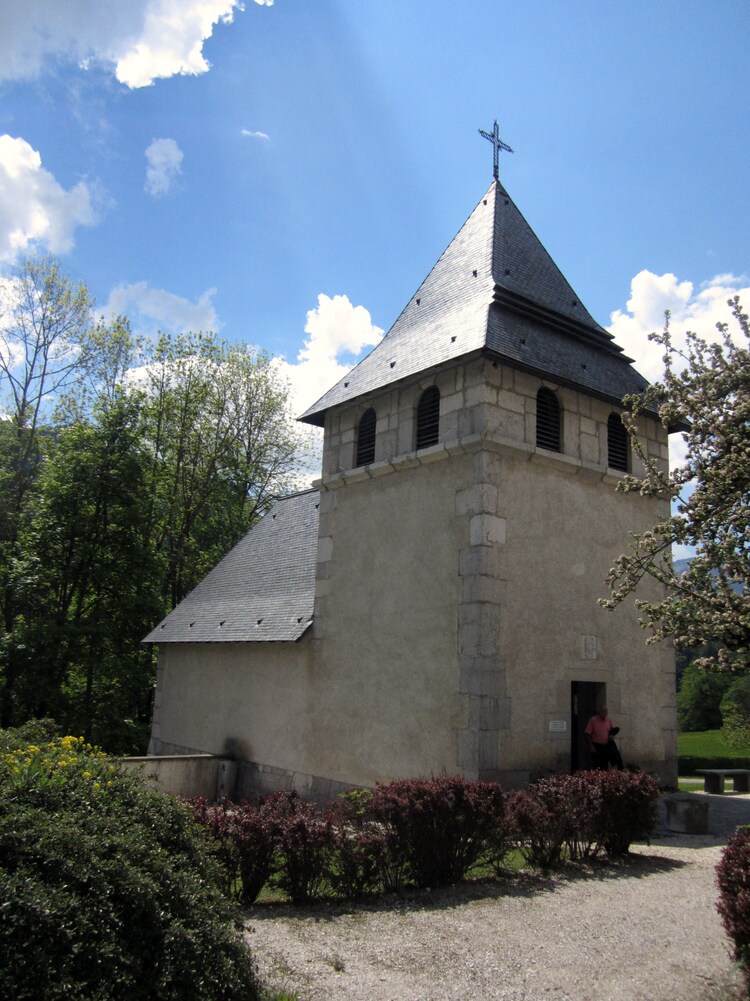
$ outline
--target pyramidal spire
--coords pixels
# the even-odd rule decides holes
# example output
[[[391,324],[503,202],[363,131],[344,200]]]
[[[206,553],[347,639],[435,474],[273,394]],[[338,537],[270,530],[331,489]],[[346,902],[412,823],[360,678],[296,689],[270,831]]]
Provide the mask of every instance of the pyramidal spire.
[[[640,392],[646,384],[603,328],[591,316],[497,178],[490,187],[400,314],[386,336],[367,356],[300,417],[301,421],[322,426],[328,409],[473,354],[487,353],[499,361],[561,383],[579,387],[618,402],[628,393]],[[497,129],[486,137],[492,139],[496,155],[502,147]]]

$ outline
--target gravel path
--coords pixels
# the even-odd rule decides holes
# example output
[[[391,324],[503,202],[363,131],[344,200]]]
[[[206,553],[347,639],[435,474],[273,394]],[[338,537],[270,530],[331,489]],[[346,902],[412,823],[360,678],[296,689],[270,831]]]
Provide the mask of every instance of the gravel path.
[[[716,911],[715,869],[724,840],[708,837],[662,838],[647,846],[636,846],[631,857],[617,865],[597,864],[552,876],[518,875],[496,883],[484,883],[390,899],[354,909],[332,904],[305,909],[284,905],[255,907],[247,915],[247,933],[262,979],[270,986],[295,992],[301,1001],[483,1001],[488,998],[509,1001],[724,1001],[735,998],[739,979],[732,968],[728,942]]]

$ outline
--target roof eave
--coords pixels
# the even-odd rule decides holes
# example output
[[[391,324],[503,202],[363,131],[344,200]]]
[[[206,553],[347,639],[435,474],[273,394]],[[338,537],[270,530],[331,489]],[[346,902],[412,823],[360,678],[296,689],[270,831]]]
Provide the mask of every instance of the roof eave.
[[[214,637],[176,637],[166,638],[154,636],[154,631],[141,641],[142,645],[158,646],[179,645],[199,645],[207,643],[221,643],[225,644],[246,643],[266,644],[277,643],[299,643],[313,626],[313,619],[311,618],[298,633],[285,637],[249,637],[243,636],[221,639]]]
[[[465,363],[483,355],[486,350],[484,346],[454,356],[441,362],[376,387],[354,395],[314,412],[309,411],[297,418],[297,422],[302,422],[324,428],[326,414],[331,410],[341,407],[354,405],[361,401],[376,397],[384,391],[391,391],[419,379],[427,378],[460,362]]]
[[[499,306],[542,323],[588,344],[596,349],[606,351],[615,355],[621,360],[633,364],[634,360],[625,354],[622,348],[614,342],[614,336],[598,324],[593,326],[583,321],[576,321],[506,289],[499,285],[495,285],[492,304]]]

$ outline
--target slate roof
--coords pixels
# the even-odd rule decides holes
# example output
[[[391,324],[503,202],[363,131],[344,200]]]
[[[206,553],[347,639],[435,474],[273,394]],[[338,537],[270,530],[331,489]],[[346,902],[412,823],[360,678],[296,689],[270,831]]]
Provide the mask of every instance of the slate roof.
[[[304,422],[322,426],[328,409],[474,352],[485,352],[505,362],[620,403],[624,394],[641,392],[647,384],[610,336],[590,315],[499,181],[495,180],[382,341],[368,355],[299,418]]]
[[[294,641],[300,638],[312,623],[318,531],[319,491],[311,490],[280,499],[270,510],[205,578],[145,639],[146,643],[273,641]]]

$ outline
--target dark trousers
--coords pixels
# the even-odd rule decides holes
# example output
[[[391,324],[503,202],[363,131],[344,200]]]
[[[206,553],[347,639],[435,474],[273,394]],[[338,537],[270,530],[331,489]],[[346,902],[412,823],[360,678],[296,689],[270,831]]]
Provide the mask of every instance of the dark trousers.
[[[618,748],[614,740],[610,740],[605,744],[593,743],[594,761],[594,766],[595,770],[608,770],[610,764],[620,770],[624,769],[623,761]]]

